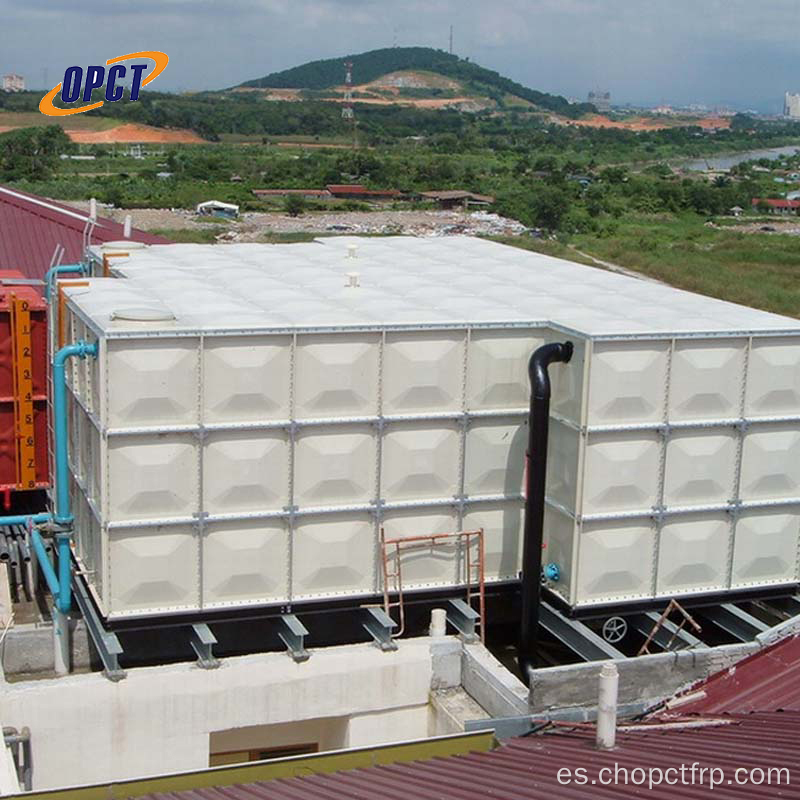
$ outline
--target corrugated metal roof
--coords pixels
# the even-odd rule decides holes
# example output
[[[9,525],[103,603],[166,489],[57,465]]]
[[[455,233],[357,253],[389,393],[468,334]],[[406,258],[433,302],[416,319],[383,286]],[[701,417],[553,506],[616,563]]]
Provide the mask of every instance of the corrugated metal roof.
[[[62,245],[66,249],[61,263],[75,263],[83,257],[82,244],[87,215],[63,204],[6,186],[0,186],[0,268],[18,270],[29,278],[43,279],[57,245]],[[124,225],[99,216],[92,237],[92,243],[101,243],[123,239]],[[131,235],[132,240],[153,244],[168,244],[169,240],[134,228]]]
[[[787,711],[800,712],[800,637],[794,636],[756,653],[691,688],[684,696],[689,702],[674,706],[681,714],[694,713],[705,713]]]
[[[736,769],[787,768],[796,781],[800,763],[800,713],[771,713],[736,716],[723,720],[709,720],[702,727],[660,728],[644,725],[618,735],[618,747],[612,751],[597,751],[592,730],[581,728],[511,740],[494,751],[402,764],[394,764],[328,774],[316,774],[264,782],[150,795],[155,800],[315,800],[346,798],[350,800],[474,800],[489,797],[499,800],[545,800],[594,797],[708,798],[710,773],[704,773],[705,784],[699,783],[700,767],[722,770],[723,783],[714,787],[713,798],[753,798],[798,797],[798,790],[785,785],[736,785]],[[615,766],[627,771],[628,784],[621,779],[611,786],[602,782],[613,775]],[[585,770],[586,783],[575,782],[576,769]],[[656,781],[661,776],[661,783],[648,788],[648,769]],[[665,775],[679,783],[670,786],[663,780]],[[559,770],[570,770],[573,781],[566,783],[566,773]]]

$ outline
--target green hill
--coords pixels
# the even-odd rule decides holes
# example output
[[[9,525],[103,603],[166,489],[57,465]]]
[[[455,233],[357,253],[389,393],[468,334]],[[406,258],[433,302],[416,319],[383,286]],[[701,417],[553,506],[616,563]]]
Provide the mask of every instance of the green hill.
[[[531,89],[470,61],[437,49],[422,47],[397,47],[380,49],[336,58],[314,61],[240,84],[240,88],[276,88],[318,90],[328,89],[343,84],[343,61],[352,61],[354,79],[357,84],[368,83],[389,73],[404,70],[425,70],[459,81],[468,89],[478,94],[483,94],[501,102],[505,96],[510,95],[523,99],[541,108],[572,117],[597,110],[590,104],[570,104],[564,97]]]

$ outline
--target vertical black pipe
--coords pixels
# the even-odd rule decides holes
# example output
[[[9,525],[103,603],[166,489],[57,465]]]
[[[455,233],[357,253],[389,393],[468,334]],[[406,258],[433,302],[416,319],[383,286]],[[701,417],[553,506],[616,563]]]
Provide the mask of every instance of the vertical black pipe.
[[[529,362],[529,375],[531,386],[531,398],[530,402],[525,511],[522,564],[520,629],[518,644],[518,662],[524,682],[529,684],[529,670],[534,667],[539,619],[546,473],[551,388],[548,367],[553,362],[569,362],[573,353],[573,342],[568,341],[561,343],[552,343],[541,346],[532,355]]]

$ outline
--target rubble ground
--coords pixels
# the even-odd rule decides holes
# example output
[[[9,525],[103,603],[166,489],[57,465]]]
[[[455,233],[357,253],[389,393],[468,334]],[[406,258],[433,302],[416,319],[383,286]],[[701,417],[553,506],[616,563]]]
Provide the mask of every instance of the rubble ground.
[[[236,220],[230,221],[212,217],[200,218],[192,211],[180,209],[103,209],[101,213],[120,222],[130,213],[134,227],[145,230],[161,230],[225,228],[216,239],[222,242],[255,242],[270,234],[307,232],[369,234],[404,234],[420,236],[463,235],[497,235],[514,236],[529,233],[530,229],[517,221],[487,211],[399,211],[381,210],[362,212],[308,212],[294,218],[282,212],[245,212]],[[86,211],[88,203],[71,204]]]

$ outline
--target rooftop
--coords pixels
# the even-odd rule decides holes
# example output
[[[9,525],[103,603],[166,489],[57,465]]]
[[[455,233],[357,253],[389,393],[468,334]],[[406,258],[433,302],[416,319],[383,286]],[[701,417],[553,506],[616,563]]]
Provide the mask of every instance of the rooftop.
[[[90,280],[90,289],[72,290],[73,301],[97,333],[113,336],[141,333],[142,324],[111,320],[111,313],[127,307],[143,308],[176,317],[167,327],[175,332],[260,330],[269,331],[340,328],[497,326],[552,327],[585,336],[725,334],[800,332],[800,321],[685,292],[671,287],[471,237],[379,238],[331,237],[300,244],[169,245],[131,250],[128,257],[112,259],[115,270],[129,281]],[[346,273],[358,272],[358,288],[346,288]]]
[[[647,724],[631,726],[618,734],[616,750],[600,751],[594,747],[594,730],[576,727],[550,734],[513,739],[493,751],[403,764],[391,764],[328,774],[315,774],[263,782],[148,795],[151,800],[332,800],[477,800],[488,797],[506,800],[551,800],[562,797],[579,798],[598,797],[641,798],[648,787],[648,769],[655,783],[645,796],[655,798],[702,797],[709,791],[710,769],[723,770],[727,782],[713,787],[714,798],[752,798],[781,796],[779,786],[735,785],[736,769],[793,769],[800,763],[799,714],[748,714],[676,728]],[[664,776],[677,781],[683,765],[686,784],[668,786]],[[612,777],[617,764],[622,770],[616,783],[601,785]],[[705,769],[705,783],[700,784],[699,768]],[[579,769],[589,783],[580,784]],[[695,773],[690,772],[692,764],[698,764]],[[784,783],[785,797],[791,789]]]
[[[684,697],[687,702],[682,702],[675,707],[682,714],[720,714],[734,712],[745,712],[788,711],[800,713],[800,637],[794,636],[785,639],[765,650],[760,651],[693,687]]]
[[[43,279],[50,265],[56,246],[61,245],[65,250],[61,261],[66,264],[78,262],[83,256],[83,234],[88,218],[86,214],[60,203],[6,186],[0,187],[0,268],[20,270],[27,278]],[[122,240],[124,236],[124,225],[99,216],[92,234],[92,242],[99,243]],[[153,244],[169,242],[164,238],[143,231],[132,229],[131,240]]]

